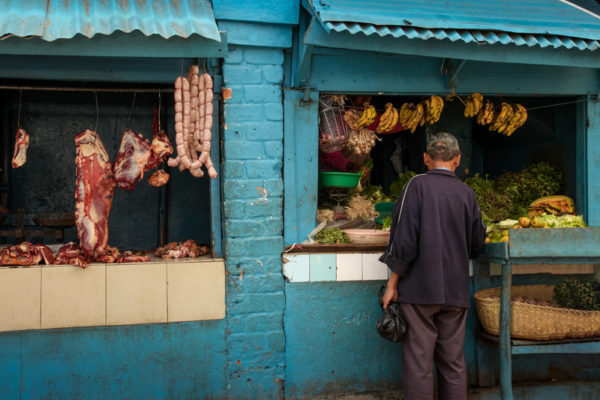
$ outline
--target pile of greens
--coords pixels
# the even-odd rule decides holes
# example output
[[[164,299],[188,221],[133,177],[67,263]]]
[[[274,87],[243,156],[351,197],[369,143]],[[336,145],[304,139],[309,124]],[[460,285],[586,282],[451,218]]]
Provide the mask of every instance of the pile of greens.
[[[407,172],[399,175],[396,181],[390,184],[389,191],[389,195],[395,200],[390,201],[396,201],[400,195],[405,186],[416,174],[416,173],[412,171]]]
[[[481,210],[488,221],[499,221],[509,218],[516,219],[527,214],[527,209],[531,203],[538,198],[559,193],[563,185],[563,175],[561,170],[557,167],[545,162],[528,165],[520,172],[507,172],[494,180],[490,179],[487,175],[483,178],[478,175],[466,179],[465,183],[474,190]]]
[[[559,216],[552,214],[543,213],[533,219],[533,224],[540,226],[542,223],[544,227],[549,228],[566,228],[587,227],[581,215],[573,215],[567,214]]]
[[[346,233],[342,231],[338,228],[326,228],[321,231],[317,233],[314,240],[320,244],[337,244],[350,243],[350,240]]]
[[[576,278],[570,277],[554,287],[553,298],[560,307],[577,309],[580,310],[600,310],[600,283],[596,282],[580,282]]]
[[[376,185],[367,185],[361,190],[359,194],[363,196],[374,204],[381,202],[395,202],[397,199],[385,194],[383,190],[382,186]]]

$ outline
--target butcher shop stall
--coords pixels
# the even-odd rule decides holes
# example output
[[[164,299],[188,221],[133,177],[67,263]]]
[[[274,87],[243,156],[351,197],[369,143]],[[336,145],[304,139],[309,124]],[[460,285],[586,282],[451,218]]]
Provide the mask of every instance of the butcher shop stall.
[[[61,4],[49,2],[39,18],[34,15],[23,25],[8,23],[18,19],[19,8],[16,4],[6,8],[16,16],[2,16],[7,34],[2,39],[0,69],[0,137],[2,150],[0,173],[0,281],[4,281],[2,331],[219,319],[224,317],[224,268],[221,249],[219,120],[222,81],[220,60],[227,51],[226,37],[219,34],[209,1],[186,3],[187,14],[164,3],[160,8],[136,4],[136,24],[111,16],[110,5],[97,5],[83,14],[84,3]],[[63,297],[62,301],[52,302],[52,292]],[[80,291],[85,291],[87,300],[80,303]],[[94,29],[82,31],[91,22]],[[35,301],[22,301],[33,296]]]

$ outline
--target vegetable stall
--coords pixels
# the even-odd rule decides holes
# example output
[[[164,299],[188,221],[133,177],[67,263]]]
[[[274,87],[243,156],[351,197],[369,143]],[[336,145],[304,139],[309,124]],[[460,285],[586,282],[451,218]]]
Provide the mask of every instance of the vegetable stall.
[[[441,14],[459,18],[438,19],[429,12],[425,22],[404,3],[393,6],[385,17],[374,12],[357,13],[345,2],[327,6],[313,2],[306,6],[303,45],[296,77],[298,92],[287,92],[286,142],[296,147],[285,148],[286,206],[284,239],[290,254],[330,253],[336,255],[338,272],[362,255],[363,281],[372,264],[364,262],[382,253],[386,242],[375,246],[352,243],[329,245],[313,243],[315,231],[328,228],[384,231],[385,203],[395,203],[405,183],[414,175],[426,171],[422,161],[427,135],[444,130],[457,136],[463,157],[455,174],[474,190],[488,225],[487,251],[502,249],[513,257],[513,248],[530,247],[527,259],[515,258],[515,283],[559,284],[565,276],[577,275],[583,284],[593,280],[595,255],[577,243],[582,234],[591,245],[599,222],[596,137],[598,112],[597,90],[584,84],[598,69],[578,55],[563,59],[556,50],[524,48],[511,43],[490,47],[438,39],[427,29],[436,24],[442,33],[448,31],[447,21],[468,20],[474,23],[482,22],[465,9],[447,10],[438,4],[427,4]],[[469,366],[469,381],[471,385],[493,386],[500,373],[493,360],[498,348],[477,339],[482,327],[475,314],[469,320],[465,347]],[[513,259],[493,260],[485,256],[473,263],[472,291],[502,286],[498,265],[513,265]],[[512,380],[544,379],[532,364],[571,365],[572,370],[579,369],[561,358],[547,359],[540,357],[514,360],[521,373]],[[325,175],[333,172],[358,173],[357,186],[343,188],[323,185]],[[340,134],[329,135],[324,120],[346,120],[347,143],[340,146]],[[511,32],[510,13],[522,15],[523,10],[511,10],[491,23],[497,30]],[[357,218],[352,217],[356,200],[367,200],[371,206]],[[544,251],[552,246],[568,251],[551,263]],[[339,157],[324,167],[322,155],[339,151],[346,161]],[[554,11],[539,2],[539,19],[545,21]],[[342,118],[326,118],[331,108],[337,108]],[[541,57],[541,53],[560,58],[560,62]],[[409,29],[404,26],[405,18],[416,24]],[[523,52],[500,51],[509,47]],[[327,148],[333,142],[341,148]],[[543,243],[550,236],[554,243]]]

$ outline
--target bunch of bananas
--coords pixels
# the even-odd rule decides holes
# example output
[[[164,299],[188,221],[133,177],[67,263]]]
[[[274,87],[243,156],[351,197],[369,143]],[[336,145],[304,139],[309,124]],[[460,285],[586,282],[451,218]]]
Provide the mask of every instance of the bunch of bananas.
[[[500,107],[500,111],[496,115],[489,128],[490,131],[497,131],[501,134],[507,128],[508,124],[514,115],[514,110],[512,106],[508,103],[502,102]]]
[[[495,111],[494,104],[490,101],[486,99],[485,105],[482,107],[477,116],[477,123],[483,126],[491,124],[494,119]]]
[[[363,112],[360,118],[357,122],[357,128],[358,128],[370,125],[375,121],[376,117],[376,112],[375,107],[365,102]]]
[[[385,107],[386,109],[382,115],[376,130],[377,133],[386,133],[391,131],[395,127],[398,122],[399,118],[399,114],[398,110],[394,107],[392,103],[386,103]]]
[[[500,131],[502,133],[507,136],[511,136],[514,131],[523,125],[526,121],[528,116],[527,111],[523,105],[516,103],[518,104],[514,104],[514,112],[512,117],[508,123],[508,126]]]
[[[465,102],[465,107],[464,116],[468,118],[478,115],[483,106],[483,96],[479,93],[473,93],[472,95],[468,96]]]
[[[426,112],[426,116],[421,122],[421,127],[426,122],[430,124],[436,123],[439,119],[441,115],[442,111],[444,107],[444,103],[443,99],[439,96],[434,95],[425,100]]]

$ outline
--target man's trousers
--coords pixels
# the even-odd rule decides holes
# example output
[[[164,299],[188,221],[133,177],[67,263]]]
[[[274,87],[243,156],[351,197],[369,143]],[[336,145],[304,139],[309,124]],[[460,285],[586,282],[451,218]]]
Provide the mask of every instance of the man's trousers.
[[[433,371],[434,361],[437,368],[438,400],[467,400],[467,373],[463,350],[467,313],[467,309],[453,306],[433,305],[419,305],[402,303],[401,306],[409,326],[407,333],[402,342],[402,376],[404,400],[432,400],[434,396],[434,384]]]

